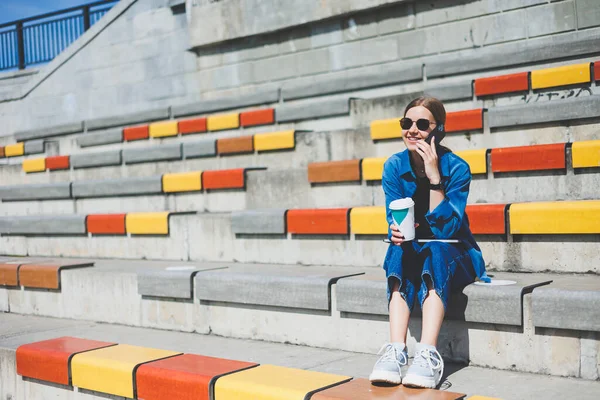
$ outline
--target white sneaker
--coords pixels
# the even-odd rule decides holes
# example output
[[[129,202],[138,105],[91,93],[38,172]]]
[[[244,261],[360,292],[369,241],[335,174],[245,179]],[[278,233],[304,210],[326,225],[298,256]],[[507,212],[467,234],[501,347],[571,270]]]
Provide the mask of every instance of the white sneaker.
[[[424,388],[437,388],[443,375],[444,363],[441,356],[435,347],[433,346],[417,343],[415,350],[415,357],[412,364],[409,368],[403,380],[403,384],[406,386]]]
[[[377,361],[368,379],[372,382],[382,382],[396,384],[402,383],[402,376],[401,367],[407,365],[408,361],[408,356],[405,344],[403,343],[385,343],[377,354],[383,354]]]

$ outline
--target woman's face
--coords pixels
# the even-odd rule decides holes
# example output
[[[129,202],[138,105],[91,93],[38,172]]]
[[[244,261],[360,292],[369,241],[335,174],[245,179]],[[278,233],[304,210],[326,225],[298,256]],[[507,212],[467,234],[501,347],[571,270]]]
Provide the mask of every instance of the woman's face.
[[[408,129],[403,129],[402,134],[403,140],[409,151],[416,151],[416,142],[427,139],[432,131],[436,126],[435,120],[431,112],[426,108],[422,106],[417,106],[408,110],[404,117],[413,120],[412,126]],[[416,122],[420,119],[427,119],[430,123],[427,130],[421,130],[418,128]]]

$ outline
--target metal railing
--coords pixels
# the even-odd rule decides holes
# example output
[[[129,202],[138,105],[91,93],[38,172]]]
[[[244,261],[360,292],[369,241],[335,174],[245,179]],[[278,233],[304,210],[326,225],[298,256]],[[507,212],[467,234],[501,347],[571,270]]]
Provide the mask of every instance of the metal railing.
[[[86,31],[114,6],[119,0],[103,0],[84,5],[57,11],[8,23],[0,25],[0,71],[14,69],[25,69],[27,66],[49,62]]]

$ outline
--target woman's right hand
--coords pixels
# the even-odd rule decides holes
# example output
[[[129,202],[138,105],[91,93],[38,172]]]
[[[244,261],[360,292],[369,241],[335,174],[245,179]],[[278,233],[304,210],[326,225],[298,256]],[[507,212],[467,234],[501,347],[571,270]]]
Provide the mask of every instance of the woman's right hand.
[[[404,241],[404,236],[400,231],[397,225],[395,224],[391,224],[390,227],[392,235],[391,240],[393,244],[400,246]],[[415,223],[415,228],[416,228],[420,225],[417,223]]]
[[[392,235],[391,238],[392,243],[398,246],[402,244],[404,240],[404,236],[399,230],[398,226],[395,224],[391,224],[390,227]]]

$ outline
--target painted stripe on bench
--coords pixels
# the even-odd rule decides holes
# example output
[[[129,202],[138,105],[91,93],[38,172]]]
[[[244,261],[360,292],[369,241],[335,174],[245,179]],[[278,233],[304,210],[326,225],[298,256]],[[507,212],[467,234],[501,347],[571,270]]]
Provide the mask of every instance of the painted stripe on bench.
[[[16,356],[17,374],[21,376],[64,385],[71,385],[70,360],[75,354],[116,345],[114,343],[89,340],[66,336],[64,337],[26,344],[19,346],[16,351]]]
[[[234,154],[251,153],[254,151],[253,142],[253,136],[243,136],[239,137],[220,139],[217,140],[217,154]]]
[[[288,400],[305,399],[311,398],[312,393],[349,381],[352,377],[269,365],[261,365],[256,367],[219,378],[215,385],[215,398],[221,400],[245,400],[268,399]]]
[[[355,207],[351,209],[350,216],[350,223],[351,233],[356,234],[383,235],[388,235],[388,225],[386,217],[386,209],[382,206],[368,206],[366,207]]]
[[[288,232],[294,234],[349,234],[348,208],[333,208],[331,209],[306,209],[288,210],[286,215],[287,227]]]
[[[195,172],[163,174],[162,181],[163,192],[168,193],[180,192],[197,191],[202,190],[202,171],[193,171]]]
[[[475,95],[478,96],[485,96],[497,94],[528,91],[529,87],[529,72],[518,73],[484,78],[475,79],[474,85]]]
[[[27,261],[9,261],[0,263],[0,286],[7,286],[14,287],[19,286],[18,275],[18,270],[21,264]]]
[[[120,344],[114,346],[75,355],[72,359],[71,364],[73,385],[85,389],[131,398],[135,396],[133,377],[138,366],[143,363],[181,354],[177,352]]]
[[[126,214],[92,214],[87,216],[86,222],[88,233],[100,235],[106,234],[125,235],[126,231],[125,226],[125,218]]]
[[[523,203],[511,204],[509,211],[510,229],[510,234],[581,234],[600,233],[600,200],[584,200],[580,201],[567,201]]]
[[[178,123],[178,130],[182,135],[189,134],[199,133],[207,131],[207,118],[196,118],[181,120]]]
[[[178,132],[178,121],[163,121],[159,122],[153,123],[149,125],[149,136],[156,138],[162,137],[177,136]]]
[[[169,212],[151,212],[145,213],[141,212],[139,213],[127,213],[126,218],[126,232],[130,234],[145,235],[169,235]]]
[[[274,124],[275,120],[274,115],[274,109],[270,108],[271,109],[265,109],[242,112],[240,115],[240,122],[241,126],[252,126],[263,125]]]
[[[379,140],[395,138],[402,138],[402,131],[400,125],[399,118],[393,118],[395,119],[377,120],[371,122],[370,131],[372,140]]]
[[[474,234],[506,234],[506,221],[505,214],[506,204],[471,204],[466,206],[466,212],[468,216],[471,232]]]
[[[46,160],[46,168],[49,170],[62,170],[69,169],[70,167],[70,157],[67,155],[63,156],[57,156],[47,157]]]
[[[595,81],[600,81],[600,61],[596,61],[598,62],[594,62],[594,75]]]
[[[477,130],[483,129],[483,109],[475,109],[469,110],[448,113],[446,118],[445,131],[448,132],[453,132]]]
[[[288,131],[284,131],[267,133],[263,133],[255,134],[253,139],[254,141],[254,149],[257,151],[266,151],[288,149],[295,149],[295,131],[290,130]]]
[[[202,182],[203,188],[207,190],[222,189],[245,189],[245,169],[241,168],[239,169],[218,170],[212,171],[204,171],[202,175]]]
[[[590,68],[590,63],[585,63],[581,64],[578,64],[532,71],[531,74],[531,83],[532,89],[538,89],[584,83],[591,81]]]
[[[64,269],[68,269],[92,267],[94,266],[94,262],[84,261],[46,261],[37,263],[25,264],[20,266],[18,271],[19,275],[19,283],[22,287],[61,290],[61,271]]]
[[[326,162],[308,163],[308,179],[310,183],[342,182],[351,181],[360,181],[360,160],[355,160],[334,161]]]
[[[478,149],[476,150],[470,150],[458,151],[454,153],[461,158],[469,164],[470,170],[472,175],[479,174],[487,174],[487,149]]]
[[[18,143],[14,144],[8,145],[4,147],[5,157],[11,157],[20,156],[24,154],[24,143]]]
[[[237,113],[233,113],[231,114],[227,114],[211,116],[207,117],[207,127],[209,131],[213,131],[231,129],[236,129],[240,127],[239,114]]]
[[[361,163],[362,175],[363,180],[367,181],[382,180],[382,177],[384,165],[387,158],[364,158]]]
[[[123,133],[123,138],[125,141],[129,141],[144,140],[149,138],[149,125],[141,125],[143,126],[129,127],[124,128]]]
[[[45,171],[46,167],[46,159],[44,158],[37,158],[33,159],[29,159],[23,160],[22,167],[23,171],[27,173],[40,172],[41,172]]]
[[[493,172],[509,172],[558,169],[566,169],[566,162],[565,143],[560,143],[556,144],[534,145],[503,148],[496,148],[491,150],[491,167]]]
[[[148,400],[177,399],[183,400],[187,399],[208,400],[213,398],[214,384],[220,376],[234,372],[257,366],[259,364],[190,354],[185,354],[158,361],[154,361],[140,366],[137,370],[136,375],[137,394],[138,398]]]
[[[4,158],[5,156],[5,150],[4,146],[0,146],[0,158]]]
[[[339,400],[343,399],[352,400],[370,400],[381,399],[398,400],[402,399],[445,400],[455,400],[465,398],[464,394],[432,389],[415,389],[406,387],[402,385],[386,386],[373,385],[368,379],[361,378],[357,378],[347,382],[314,394],[310,399],[313,400]]]
[[[572,164],[573,168],[579,168],[600,167],[600,140],[594,140],[592,141],[588,141],[574,142],[572,145]]]

